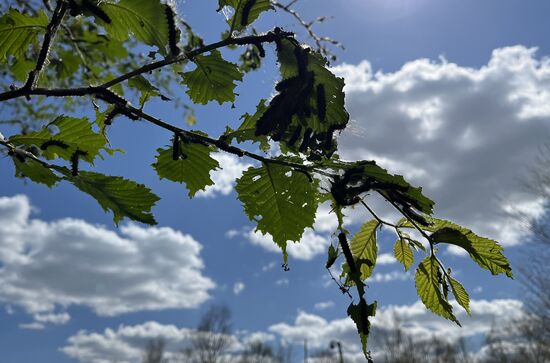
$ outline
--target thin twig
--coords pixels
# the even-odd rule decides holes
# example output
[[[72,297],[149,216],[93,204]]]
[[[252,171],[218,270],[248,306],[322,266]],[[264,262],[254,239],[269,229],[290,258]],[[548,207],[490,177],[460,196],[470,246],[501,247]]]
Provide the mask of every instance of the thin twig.
[[[46,29],[41,49],[40,50],[35,68],[29,74],[26,82],[23,88],[30,89],[34,87],[47,60],[52,42],[64,16],[68,8],[64,0],[58,0],[57,4],[51,19]]]
[[[397,228],[397,226],[380,218],[362,199],[361,202],[361,203],[370,213],[380,224],[386,225],[393,228]]]
[[[245,45],[275,42],[284,38],[294,37],[294,33],[281,31],[278,27],[274,30],[261,35],[246,36],[237,38],[227,38],[215,43],[210,44],[191,51],[183,53],[178,56],[167,57],[166,59],[151,63],[134,70],[109,81],[101,85],[101,87],[108,88],[138,75],[150,72],[168,65],[191,59],[196,56],[212,50],[222,48],[231,45]]]

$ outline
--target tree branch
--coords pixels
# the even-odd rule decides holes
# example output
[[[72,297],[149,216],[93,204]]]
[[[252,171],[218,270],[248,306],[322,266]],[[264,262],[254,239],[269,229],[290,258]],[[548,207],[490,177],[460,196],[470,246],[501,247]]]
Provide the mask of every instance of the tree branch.
[[[227,38],[222,40],[191,51],[183,53],[178,56],[170,56],[162,60],[145,65],[142,67],[120,76],[101,85],[100,87],[109,88],[124,81],[141,74],[150,72],[168,65],[192,59],[194,57],[212,50],[222,48],[231,45],[245,45],[267,43],[275,42],[285,38],[293,37],[295,35],[291,32],[285,32],[280,30],[280,28],[276,28],[272,31],[261,35],[246,36],[237,38]]]
[[[51,19],[47,27],[42,46],[39,53],[37,63],[34,69],[30,72],[26,82],[23,88],[26,89],[30,89],[34,88],[38,78],[47,60],[52,42],[64,16],[68,8],[64,0],[58,0],[57,4]]]

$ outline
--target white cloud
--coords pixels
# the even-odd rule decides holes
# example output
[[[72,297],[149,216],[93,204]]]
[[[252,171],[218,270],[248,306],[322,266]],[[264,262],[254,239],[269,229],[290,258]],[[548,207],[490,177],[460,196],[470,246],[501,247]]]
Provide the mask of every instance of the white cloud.
[[[239,295],[245,288],[245,284],[242,282],[236,282],[233,286],[233,292],[235,295]]]
[[[208,278],[202,275],[203,263],[199,255],[202,246],[190,236],[169,228],[145,228],[132,224],[123,225],[118,232],[77,219],[63,219],[47,222],[37,219],[30,219],[31,205],[25,196],[20,195],[13,197],[0,197],[0,302],[13,306],[18,305],[34,317],[36,323],[48,323],[61,324],[69,321],[69,316],[62,310],[71,305],[87,306],[99,315],[108,316],[135,311],[174,308],[193,308],[199,306],[209,298],[208,291],[216,285]]]
[[[305,231],[301,239],[298,243],[288,242],[287,247],[287,252],[289,256],[301,260],[311,260],[317,255],[325,253],[330,243],[330,239],[324,235],[319,234],[310,228],[305,230]],[[259,246],[268,251],[281,254],[281,250],[279,246],[273,242],[271,235],[262,233],[249,228],[243,228],[243,231],[231,230],[225,234],[230,238],[234,238],[237,234],[245,238],[254,245]],[[275,265],[273,262],[268,265],[263,267],[262,270],[266,271],[273,268]]]
[[[216,170],[211,173],[211,178],[215,185],[208,186],[204,191],[200,191],[195,194],[199,197],[214,197],[219,194],[223,195],[227,195],[233,191],[236,179],[242,175],[243,171],[250,167],[252,165],[244,162],[236,156],[220,152],[212,154],[212,157],[218,161],[220,165],[220,169]]]
[[[377,335],[382,334],[395,326],[395,315],[399,316],[406,334],[410,334],[416,339],[430,338],[434,335],[452,342],[461,337],[468,337],[487,333],[493,325],[497,330],[511,320],[523,317],[522,303],[516,300],[471,300],[472,317],[458,309],[456,302],[452,303],[463,326],[462,329],[449,321],[432,314],[419,302],[409,305],[391,306],[377,311],[376,317],[372,319],[373,329],[369,345],[376,355],[376,343]],[[101,333],[82,331],[68,338],[67,343],[60,351],[82,363],[135,362],[140,360],[142,352],[148,341],[161,338],[165,343],[165,350],[167,358],[176,358],[178,351],[187,346],[196,332],[192,329],[177,327],[173,325],[163,325],[156,322],[147,322],[143,324],[131,326],[122,325],[115,329],[107,328]],[[364,362],[355,325],[352,320],[348,318],[329,320],[317,315],[299,311],[293,323],[280,323],[271,325],[267,330],[254,332],[240,331],[230,337],[231,341],[230,353],[238,353],[248,343],[256,341],[274,342],[281,338],[283,344],[291,344],[307,339],[308,345],[312,350],[327,348],[332,340],[340,341],[345,348],[345,361],[353,363]]]
[[[366,282],[372,282],[383,283],[395,281],[404,281],[412,279],[412,274],[409,272],[404,272],[400,270],[396,270],[386,273],[381,273],[375,272]]]
[[[498,239],[508,245],[517,244],[523,231],[519,222],[502,212],[508,206],[527,210],[532,217],[542,214],[542,203],[521,192],[518,181],[527,170],[528,165],[535,162],[540,146],[547,141],[550,125],[550,59],[537,57],[535,48],[517,46],[494,50],[488,63],[480,68],[465,67],[442,60],[435,62],[426,59],[412,60],[394,73],[374,72],[368,60],[356,65],[343,64],[334,68],[335,72],[346,79],[346,103],[353,121],[340,137],[340,155],[347,159],[374,159],[394,173],[404,174],[413,184],[424,186],[425,194],[436,200],[436,212],[438,216],[455,220],[482,234]]]
[[[517,319],[523,317],[522,304],[519,300],[472,300],[470,306],[473,314],[469,317],[454,301],[452,302],[457,316],[463,325],[462,329],[449,321],[430,313],[420,302],[411,305],[391,306],[378,310],[376,316],[372,320],[373,330],[369,342],[374,343],[378,334],[383,334],[385,329],[391,329],[394,325],[394,318],[398,315],[404,327],[404,331],[417,339],[430,338],[434,335],[438,337],[454,341],[462,337],[469,337],[481,334],[486,334],[494,323],[502,327],[513,319]],[[338,319],[329,321],[317,315],[300,311],[292,324],[282,323],[272,325],[268,330],[288,342],[308,340],[308,345],[313,349],[326,348],[331,340],[339,340],[346,348],[346,361],[355,362],[364,362],[355,325],[350,318]],[[370,344],[371,348],[376,351],[375,344]]]
[[[379,255],[378,256],[376,262],[379,265],[385,265],[397,263],[397,261],[392,253],[383,253]]]
[[[165,342],[165,350],[167,359],[177,356],[177,352],[188,344],[193,331],[185,328],[179,328],[173,325],[163,325],[156,322],[147,322],[141,325],[129,326],[121,325],[116,330],[108,328],[102,333],[97,333],[84,331],[80,331],[75,335],[68,338],[66,346],[60,349],[67,355],[83,363],[97,363],[118,362],[122,363],[139,362],[142,358],[142,353],[148,342],[152,340],[161,339]]]
[[[187,361],[180,352],[186,348],[191,347],[194,338],[199,334],[196,330],[172,325],[166,325],[152,321],[137,325],[120,325],[117,329],[108,328],[101,332],[94,332],[82,330],[67,339],[66,345],[60,349],[66,355],[82,363],[109,363],[113,362],[124,363],[142,362],[142,355],[147,344],[154,340],[161,340],[165,343],[164,350],[165,356],[170,362],[174,361],[179,362]],[[276,337],[272,334],[260,331],[255,332],[239,331],[232,335],[227,335],[228,349],[222,361],[229,363],[237,363],[242,361],[237,358],[238,353],[243,350],[248,343],[261,341],[267,343],[272,342]]]
[[[323,310],[329,309],[335,306],[335,305],[334,301],[331,300],[327,301],[319,302],[314,305],[314,309],[322,311]]]

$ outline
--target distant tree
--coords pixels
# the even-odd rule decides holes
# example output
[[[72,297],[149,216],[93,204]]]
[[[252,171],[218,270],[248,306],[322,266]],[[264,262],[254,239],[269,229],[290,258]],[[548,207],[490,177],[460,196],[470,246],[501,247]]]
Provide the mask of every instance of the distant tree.
[[[183,350],[183,355],[188,362],[205,363],[218,363],[223,360],[230,347],[233,340],[231,333],[231,312],[227,306],[223,305],[212,305],[201,318],[196,330],[191,339],[190,346]]]
[[[460,339],[456,342],[449,342],[443,339],[434,336],[429,339],[416,337],[407,333],[402,326],[400,317],[395,315],[391,326],[386,329],[381,330],[375,336],[378,350],[382,352],[382,358],[385,363],[470,363],[471,360],[466,349],[464,341]]]
[[[149,340],[144,350],[143,356],[142,363],[167,363],[170,361],[164,357],[165,341],[160,338],[157,339]]]
[[[308,363],[338,363],[339,361],[335,352],[328,348],[324,349],[322,349],[312,353],[309,359],[308,358]]]
[[[280,363],[279,358],[275,354],[272,347],[265,343],[261,341],[254,341],[249,343],[248,342],[246,349],[243,351],[242,356],[239,362],[242,363]]]

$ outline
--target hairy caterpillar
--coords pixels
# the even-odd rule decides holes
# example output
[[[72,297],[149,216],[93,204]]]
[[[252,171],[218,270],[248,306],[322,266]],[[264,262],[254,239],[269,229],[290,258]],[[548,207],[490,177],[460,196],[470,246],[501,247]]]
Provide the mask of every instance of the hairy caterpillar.
[[[256,1],[257,0],[248,0],[245,4],[242,9],[241,24],[241,26],[245,26],[248,25],[250,12],[253,6],[255,5]]]
[[[288,141],[287,143],[291,146],[293,146],[301,135],[302,127],[303,126],[299,125],[298,126],[294,131],[291,137]]]
[[[323,84],[319,84],[316,88],[316,93],[317,113],[319,118],[321,122],[325,121],[326,115],[326,101],[325,88]]]
[[[167,20],[168,30],[168,36],[169,46],[171,54],[175,56],[179,55],[181,51],[177,44],[178,40],[178,30],[175,24],[175,13],[170,5],[165,5],[165,15]]]
[[[346,234],[342,232],[338,235],[338,239],[340,244],[342,248],[343,253],[349,268],[350,274],[356,274],[357,272],[357,268],[355,264],[355,260],[354,259],[348,243],[347,240]]]
[[[297,63],[298,70],[298,74],[301,79],[305,78],[307,73],[307,66],[308,58],[307,56],[308,50],[304,49],[299,45],[295,45],[294,53]]]
[[[311,136],[313,132],[312,128],[307,128],[304,134],[303,140],[299,148],[300,153],[301,152],[304,152],[309,144],[311,137]]]
[[[55,140],[51,139],[53,140],[49,140],[43,143],[42,144],[40,147],[41,150],[47,150],[47,148],[51,146],[55,146],[59,147],[63,149],[67,149],[69,146],[63,142],[58,140]]]
[[[25,157],[24,153],[20,150],[16,149],[12,150],[9,150],[8,153],[9,156],[17,158],[21,163],[25,162]]]
[[[179,134],[175,133],[174,135],[172,147],[172,159],[175,161],[180,159],[181,153],[180,142],[180,138]]]
[[[87,155],[87,152],[80,150],[77,149],[72,155],[71,158],[71,173],[73,176],[77,176],[78,174],[79,157],[83,156]]]
[[[70,8],[70,15],[75,16],[79,15],[86,11],[92,14],[105,22],[110,24],[111,20],[105,11],[91,1],[89,0],[83,0],[79,1],[73,0],[67,0]]]
[[[265,50],[262,44],[260,43],[255,43],[254,46],[258,49],[259,55],[261,58],[265,58],[266,55]]]

